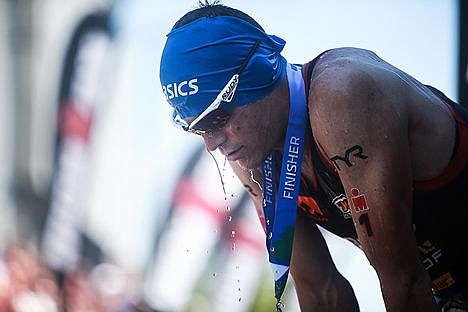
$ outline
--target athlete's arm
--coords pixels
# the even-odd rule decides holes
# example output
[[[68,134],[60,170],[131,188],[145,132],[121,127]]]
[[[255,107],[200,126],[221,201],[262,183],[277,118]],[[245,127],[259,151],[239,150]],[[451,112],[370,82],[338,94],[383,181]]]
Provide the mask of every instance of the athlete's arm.
[[[294,240],[290,271],[294,281],[301,308],[301,311],[347,311],[345,312],[359,311],[358,304],[351,286],[348,282],[337,270],[329,253],[328,248],[322,235],[314,222],[303,213],[301,209],[298,209],[297,214]],[[250,172],[241,168],[235,163],[231,163],[233,170],[244,185],[254,201],[260,220],[263,220],[262,199],[262,192],[256,182],[262,185],[260,170],[254,171],[253,176],[255,181],[251,180]]]
[[[411,157],[408,136],[408,118],[405,106],[398,102],[404,97],[404,84],[393,74],[387,70],[380,69],[378,64],[356,63],[349,59],[342,59],[334,63],[330,62],[327,69],[320,71],[313,81],[309,106],[311,122],[316,139],[328,158],[335,164],[344,187],[352,210],[353,219],[362,248],[379,277],[386,306],[388,311],[437,311],[431,291],[429,276],[425,271],[419,257],[412,227],[412,182]]]
[[[301,311],[359,311],[358,303],[353,290],[348,281],[339,273],[334,264],[325,241],[316,224],[299,208],[297,214],[292,258],[291,261],[291,274],[294,280],[301,309]]]

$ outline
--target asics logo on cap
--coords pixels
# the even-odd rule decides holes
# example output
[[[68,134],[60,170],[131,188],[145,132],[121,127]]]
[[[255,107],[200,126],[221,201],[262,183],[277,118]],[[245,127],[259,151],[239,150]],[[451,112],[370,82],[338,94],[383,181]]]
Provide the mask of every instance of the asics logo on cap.
[[[177,83],[171,83],[162,87],[163,91],[165,95],[168,100],[182,96],[194,95],[194,94],[198,93],[199,89],[198,84],[197,86],[198,78],[193,78],[195,79],[187,80]]]

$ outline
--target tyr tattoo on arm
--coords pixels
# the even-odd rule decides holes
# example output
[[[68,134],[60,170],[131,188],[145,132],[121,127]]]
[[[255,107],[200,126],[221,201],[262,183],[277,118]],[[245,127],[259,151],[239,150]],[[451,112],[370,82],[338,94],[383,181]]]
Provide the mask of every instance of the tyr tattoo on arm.
[[[353,164],[350,160],[350,156],[357,158],[363,159],[367,159],[368,157],[367,155],[363,154],[363,149],[360,145],[356,145],[346,150],[344,157],[337,155],[329,159],[331,160],[338,170],[341,170],[340,166],[338,165],[338,161],[341,161],[345,163],[347,167],[351,167],[354,165]]]

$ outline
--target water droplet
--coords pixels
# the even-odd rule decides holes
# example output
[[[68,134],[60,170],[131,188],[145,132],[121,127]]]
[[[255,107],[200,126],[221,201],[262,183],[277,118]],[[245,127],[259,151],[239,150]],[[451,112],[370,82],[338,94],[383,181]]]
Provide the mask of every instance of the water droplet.
[[[255,180],[253,171],[251,169],[250,171],[250,180],[256,184],[259,188],[261,190],[263,190],[259,182]]]
[[[190,250],[188,249],[186,249],[186,252],[190,252]]]
[[[217,275],[217,273],[215,271],[213,274],[212,272],[212,276],[214,279]]]
[[[271,252],[274,252],[275,250],[274,246],[273,248],[272,246],[270,249]]]
[[[240,303],[241,301],[241,297],[240,296],[238,300],[239,300]]]
[[[240,286],[238,289],[239,293],[241,290]]]
[[[230,206],[227,206],[227,211],[230,211],[231,210]]]
[[[218,207],[217,209],[217,213],[219,214],[220,213],[220,209]]]
[[[223,176],[222,176],[220,168],[218,162],[217,162],[215,157],[212,153],[208,151],[208,152],[211,156],[215,163],[218,171],[218,174],[220,178],[222,186],[223,192],[225,195],[225,201],[226,199],[226,193],[225,184],[223,180]],[[225,164],[223,165],[226,165],[226,160],[225,158]]]
[[[234,242],[232,245],[232,250],[234,251],[236,248],[236,246]]]
[[[228,219],[229,222],[232,222],[232,216],[230,215]]]
[[[234,268],[239,269],[241,267],[238,265]]]
[[[271,239],[272,239],[272,232],[269,232],[268,238]]]
[[[231,237],[235,237],[236,232],[234,230],[232,231],[231,232]]]

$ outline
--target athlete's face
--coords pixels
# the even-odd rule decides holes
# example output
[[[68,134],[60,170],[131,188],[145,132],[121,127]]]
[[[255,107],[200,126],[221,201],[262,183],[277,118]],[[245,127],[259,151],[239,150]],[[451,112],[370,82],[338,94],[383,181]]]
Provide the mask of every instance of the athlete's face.
[[[273,148],[278,148],[282,145],[285,133],[284,120],[283,115],[288,116],[288,113],[280,110],[281,105],[276,105],[278,95],[275,91],[260,100],[248,105],[242,106],[230,111],[230,116],[226,123],[221,127],[214,128],[201,134],[208,151],[213,151],[217,149],[230,161],[236,161],[242,168],[251,169],[259,168],[264,160]]]

